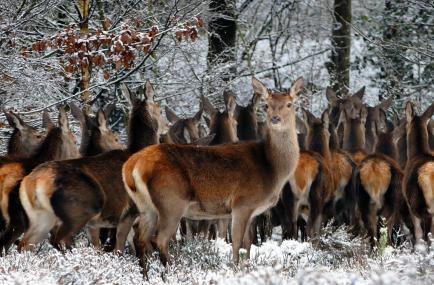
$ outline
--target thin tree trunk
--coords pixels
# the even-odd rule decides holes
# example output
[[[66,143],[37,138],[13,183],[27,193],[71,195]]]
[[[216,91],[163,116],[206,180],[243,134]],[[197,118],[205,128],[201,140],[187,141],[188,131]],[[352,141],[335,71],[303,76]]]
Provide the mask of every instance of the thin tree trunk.
[[[351,0],[334,0],[334,21],[332,33],[332,46],[331,61],[327,65],[331,80],[331,84],[336,93],[341,96],[347,93],[350,80],[350,64],[351,42],[351,23],[352,19]]]

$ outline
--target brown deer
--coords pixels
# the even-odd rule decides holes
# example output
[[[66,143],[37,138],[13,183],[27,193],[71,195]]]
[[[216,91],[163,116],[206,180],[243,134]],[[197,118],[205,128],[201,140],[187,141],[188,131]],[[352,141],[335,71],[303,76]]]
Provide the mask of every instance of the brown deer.
[[[359,165],[366,155],[365,146],[365,127],[367,116],[367,109],[362,105],[360,112],[355,116],[351,116],[348,111],[344,109],[341,113],[339,118],[338,129],[343,125],[343,140],[342,149],[348,152],[352,157],[354,162]]]
[[[237,105],[234,93],[226,89],[223,94],[225,109],[222,111],[217,110],[206,97],[202,97],[201,102],[205,112],[210,118],[208,123],[211,134],[214,134],[214,138],[209,145],[217,145],[238,142],[237,130],[236,111]],[[191,221],[186,225],[191,229],[189,230],[193,236],[201,234],[210,239],[215,239],[217,235],[221,238],[227,239],[228,235],[228,228],[230,223],[230,219],[220,219],[218,220],[203,220]]]
[[[282,93],[271,92],[258,80],[253,78],[253,90],[265,97],[268,105],[267,122],[269,129],[267,139],[262,142],[252,142],[206,147],[199,147],[179,145],[162,145],[149,147],[135,154],[124,164],[122,172],[126,188],[140,212],[140,218],[144,223],[140,229],[142,247],[148,249],[153,235],[157,233],[154,241],[159,251],[162,263],[166,264],[169,258],[168,249],[169,240],[176,230],[181,217],[209,219],[232,217],[233,260],[237,264],[239,260],[239,250],[244,240],[250,240],[249,229],[251,220],[277,202],[282,188],[294,171],[298,161],[299,151],[295,126],[295,112],[294,101],[303,88],[303,79],[299,77],[288,92]],[[247,249],[249,255],[249,243]]]
[[[345,110],[350,117],[355,117],[359,114],[361,109],[363,105],[363,97],[365,93],[365,87],[363,87],[356,92],[352,95],[347,94],[341,98],[337,97],[336,93],[331,87],[327,87],[326,92],[326,97],[329,102],[329,106],[330,122],[337,130],[338,141],[336,147],[342,146],[343,138],[343,130],[339,124],[340,114]],[[330,143],[334,143],[333,139]]]
[[[8,112],[4,111],[5,115],[9,124],[13,128],[13,132],[8,142],[7,150],[7,154],[10,155],[28,156],[32,154],[40,144],[44,137],[44,133],[39,131],[35,128],[31,126],[26,123],[17,115],[10,111]]]
[[[325,183],[325,187],[330,189],[324,189],[321,194],[323,199],[322,203],[323,207],[327,207],[326,211],[327,219],[334,218],[339,224],[346,223],[350,223],[350,219],[354,219],[355,212],[350,209],[354,209],[355,200],[354,195],[355,189],[353,189],[352,177],[356,167],[349,154],[335,147],[330,141],[331,136],[330,131],[330,123],[328,110],[324,111],[320,120],[308,111],[304,109],[304,122],[306,122],[306,129],[308,130],[305,143],[308,150],[316,152],[322,156],[324,165],[323,168],[331,173],[324,171],[325,179],[331,180]]]
[[[375,149],[375,144],[377,133],[375,130],[375,125],[381,120],[380,115],[381,117],[381,111],[385,111],[391,106],[393,101],[393,97],[389,97],[389,98],[381,102],[377,105],[373,107],[369,106],[366,106],[367,110],[367,115],[365,131],[365,149],[367,153],[374,153]]]
[[[378,216],[385,216],[387,224],[389,242],[392,241],[393,228],[397,226],[401,223],[401,213],[408,213],[407,207],[404,203],[402,188],[403,173],[397,161],[398,153],[396,145],[396,135],[398,130],[393,127],[387,126],[387,119],[384,111],[380,110],[378,119],[372,124],[375,134],[376,139],[375,148],[375,153],[368,156],[361,161],[356,177],[358,188],[358,206],[364,226],[367,231],[372,246],[376,245],[378,237]]]
[[[179,118],[170,108],[166,106],[165,109],[166,116],[170,123],[172,124],[162,142],[166,143],[185,144],[192,143],[200,138],[199,131],[199,123],[202,117],[203,110],[202,107],[199,110],[193,117],[189,118]]]
[[[44,113],[43,119],[43,123],[48,129],[48,133],[44,140],[32,155],[26,158],[6,158],[2,160],[0,167],[0,180],[1,198],[0,202],[2,217],[6,229],[3,233],[0,243],[1,248],[7,250],[10,246],[12,242],[16,240],[23,231],[27,221],[27,218],[22,208],[21,202],[18,196],[18,188],[23,178],[39,165],[47,161],[74,157],[78,157],[79,155],[76,145],[76,139],[68,125],[68,118],[64,108],[59,108],[59,126],[57,127],[52,123],[47,113]]]
[[[121,174],[122,165],[131,154],[149,145],[158,143],[159,131],[164,127],[159,104],[153,103],[153,87],[148,81],[146,85],[145,100],[140,100],[130,92],[126,86],[121,87],[124,95],[130,101],[131,107],[129,122],[129,137],[127,150],[113,150],[94,156],[71,160],[46,163],[37,168],[23,180],[19,191],[23,206],[29,218],[29,228],[26,232],[19,246],[20,249],[28,249],[42,240],[55,225],[60,225],[54,239],[54,243],[59,249],[62,241],[67,249],[71,247],[71,237],[86,225],[93,245],[98,248],[101,246],[100,241],[99,228],[117,227],[115,250],[122,252],[125,246],[126,239],[137,213],[134,205],[124,189]]]
[[[434,111],[434,104],[430,105],[424,113],[420,116],[416,114],[413,104],[408,102],[405,110],[407,123],[406,127],[407,133],[407,155],[408,159],[404,175],[403,182],[404,196],[409,208],[414,227],[414,235],[416,242],[424,238],[426,239],[429,231],[434,232],[434,192],[433,188],[434,182],[434,156],[429,146],[427,125]],[[431,229],[423,228],[431,218]]]

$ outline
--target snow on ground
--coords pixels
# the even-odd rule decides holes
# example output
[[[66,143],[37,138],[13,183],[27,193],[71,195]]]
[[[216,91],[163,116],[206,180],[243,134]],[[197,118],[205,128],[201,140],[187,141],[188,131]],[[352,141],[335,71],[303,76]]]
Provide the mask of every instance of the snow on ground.
[[[18,253],[14,248],[9,255],[0,258],[0,284],[395,284],[434,284],[434,247],[420,246],[413,253],[408,245],[398,249],[387,247],[382,256],[367,249],[366,243],[360,239],[350,239],[345,231],[339,229],[330,234],[323,235],[312,243],[304,243],[292,240],[280,242],[274,240],[265,242],[261,247],[253,246],[251,261],[244,260],[240,266],[235,266],[230,262],[231,247],[222,240],[208,241],[192,240],[183,245],[175,245],[170,249],[175,259],[166,272],[159,262],[156,256],[152,256],[147,280],[142,277],[141,269],[136,259],[128,254],[121,256],[100,252],[88,247],[86,242],[82,240],[72,251],[62,254],[44,243],[36,252]]]

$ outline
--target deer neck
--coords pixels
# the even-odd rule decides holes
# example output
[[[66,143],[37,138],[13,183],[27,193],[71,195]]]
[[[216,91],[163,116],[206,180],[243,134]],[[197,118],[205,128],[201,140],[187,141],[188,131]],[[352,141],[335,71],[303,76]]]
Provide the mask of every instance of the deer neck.
[[[429,144],[428,136],[426,128],[425,129],[419,128],[414,128],[413,132],[407,135],[407,159],[411,159],[413,157],[421,155],[431,155],[431,152]]]
[[[130,153],[134,153],[148,146],[153,144],[157,144],[159,140],[158,135],[158,124],[151,117],[147,109],[142,106],[133,107],[133,109],[130,116],[130,120],[128,126],[128,150]]]
[[[292,175],[297,165],[300,151],[297,136],[295,124],[295,119],[293,127],[283,131],[274,130],[273,128],[269,128],[269,131],[267,135],[266,143],[267,153],[269,157],[269,160],[277,176],[278,180],[282,179],[285,181]]]

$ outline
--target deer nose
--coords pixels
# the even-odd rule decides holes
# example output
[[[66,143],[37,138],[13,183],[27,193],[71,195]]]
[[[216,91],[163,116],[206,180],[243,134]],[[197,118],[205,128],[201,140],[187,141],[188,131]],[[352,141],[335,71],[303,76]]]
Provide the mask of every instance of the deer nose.
[[[281,119],[281,118],[277,116],[273,116],[271,119],[271,123],[273,124],[277,124],[280,123]]]

